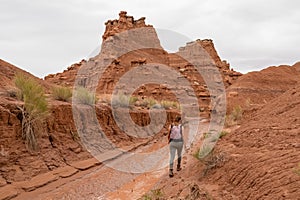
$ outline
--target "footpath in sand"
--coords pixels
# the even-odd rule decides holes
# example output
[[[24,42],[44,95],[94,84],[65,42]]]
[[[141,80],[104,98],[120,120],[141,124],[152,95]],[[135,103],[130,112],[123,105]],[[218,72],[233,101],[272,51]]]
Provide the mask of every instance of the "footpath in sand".
[[[39,175],[28,181],[18,182],[12,184],[1,188],[0,193],[1,200],[14,199],[18,200],[25,199],[58,199],[107,199],[138,199],[144,194],[151,190],[162,180],[168,178],[168,168],[166,167],[162,169],[144,173],[130,173],[119,171],[102,164],[102,163],[94,158],[74,163],[69,166],[57,169],[48,173]],[[140,151],[150,151],[154,149],[161,148],[161,146],[166,145],[166,138],[162,138],[160,141],[154,140],[146,145],[144,144],[139,144],[130,151],[142,152]],[[196,134],[195,142],[201,137],[202,133],[206,131],[209,123],[201,123],[200,133]],[[186,152],[183,158],[183,168],[186,168],[190,158],[190,153]],[[176,171],[174,180],[178,180],[179,176]],[[168,161],[168,157],[164,158]]]

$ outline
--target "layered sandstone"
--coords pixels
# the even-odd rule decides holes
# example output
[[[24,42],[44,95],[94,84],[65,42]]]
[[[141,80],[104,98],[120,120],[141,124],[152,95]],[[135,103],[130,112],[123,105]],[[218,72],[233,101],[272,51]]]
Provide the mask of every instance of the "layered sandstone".
[[[105,40],[109,37],[114,35],[118,33],[132,29],[146,27],[152,27],[152,25],[146,25],[145,22],[146,17],[143,17],[135,21],[133,16],[127,16],[127,12],[125,11],[121,11],[119,14],[119,19],[111,20],[109,20],[105,23],[106,27],[105,31],[102,37],[104,41]]]

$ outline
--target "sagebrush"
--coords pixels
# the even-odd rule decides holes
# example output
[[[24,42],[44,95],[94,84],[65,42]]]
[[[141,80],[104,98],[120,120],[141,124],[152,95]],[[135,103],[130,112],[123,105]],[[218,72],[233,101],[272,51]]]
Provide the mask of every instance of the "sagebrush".
[[[15,77],[14,82],[16,86],[19,90],[18,93],[18,98],[24,102],[24,104],[18,108],[22,111],[22,121],[21,119],[22,127],[22,139],[24,139],[26,145],[29,150],[38,150],[37,139],[38,134],[42,131],[43,127],[43,121],[48,113],[48,103],[47,103],[43,88],[37,81],[30,77],[23,74],[17,74]]]
[[[129,105],[134,105],[138,99],[138,97],[134,96],[130,96],[123,94],[117,94],[112,100],[112,105],[117,106],[123,107],[127,107]]]
[[[95,104],[97,100],[94,94],[86,88],[82,87],[78,87],[78,89],[77,87],[74,93],[74,101],[77,103],[88,105],[93,105]]]
[[[58,86],[60,87],[54,87],[52,90],[52,94],[54,99],[61,101],[65,101],[66,102],[70,100],[72,96],[72,90],[70,88],[66,87]]]

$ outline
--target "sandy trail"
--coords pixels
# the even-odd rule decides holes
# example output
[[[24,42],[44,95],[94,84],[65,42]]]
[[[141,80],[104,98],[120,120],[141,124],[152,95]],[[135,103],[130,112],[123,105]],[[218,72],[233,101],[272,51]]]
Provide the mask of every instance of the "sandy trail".
[[[70,199],[74,200],[93,199],[97,200],[104,199],[121,199],[137,199],[154,187],[156,183],[162,179],[167,177],[168,169],[167,165],[162,168],[148,172],[140,173],[124,172],[102,164],[85,171],[82,171],[67,179],[56,181],[33,191],[20,194],[16,199],[30,199],[37,200],[41,199],[58,200]],[[161,148],[165,146],[167,148],[165,138],[162,138],[161,141],[154,140],[147,145],[135,150],[135,152],[147,152]],[[202,133],[206,131],[208,124],[201,124],[201,132],[196,134],[195,141],[199,139]],[[168,164],[168,151],[164,158]],[[117,163],[124,162],[124,158],[116,161]]]

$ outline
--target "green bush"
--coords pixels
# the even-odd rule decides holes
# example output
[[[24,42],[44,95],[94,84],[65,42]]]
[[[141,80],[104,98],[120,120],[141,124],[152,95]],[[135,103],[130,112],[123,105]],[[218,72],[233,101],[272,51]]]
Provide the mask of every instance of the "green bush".
[[[65,101],[65,102],[69,101],[72,96],[72,90],[70,88],[66,87],[56,87],[52,89],[52,94],[54,98],[55,99],[61,101]]]
[[[76,87],[75,94],[75,102],[78,103],[84,104],[87,105],[94,105],[96,101],[95,95],[86,88],[82,87],[78,87],[77,89]]]
[[[22,137],[25,141],[26,145],[29,150],[37,150],[38,147],[37,142],[37,134],[42,131],[42,126],[43,120],[46,116],[48,112],[48,104],[46,100],[42,86],[35,80],[23,74],[17,74],[14,80],[16,86],[19,90],[18,92],[18,96],[20,100],[24,101],[24,105],[18,108],[22,111]]]

